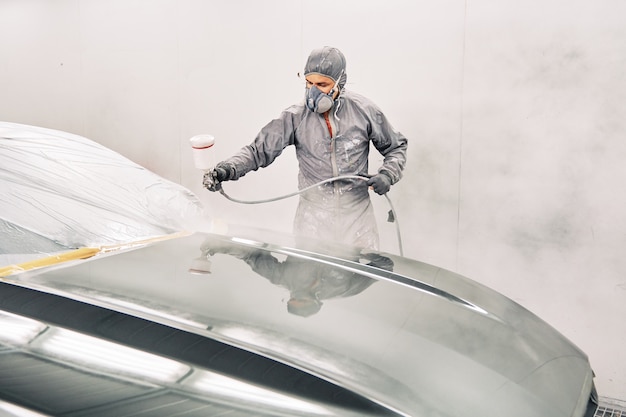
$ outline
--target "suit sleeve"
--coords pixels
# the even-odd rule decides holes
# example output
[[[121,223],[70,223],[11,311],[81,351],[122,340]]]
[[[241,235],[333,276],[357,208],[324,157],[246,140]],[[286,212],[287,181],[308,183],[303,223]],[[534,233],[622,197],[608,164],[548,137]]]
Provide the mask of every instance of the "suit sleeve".
[[[235,168],[235,175],[232,179],[236,180],[251,171],[255,171],[269,165],[282,153],[286,146],[293,144],[294,140],[294,113],[288,111],[284,111],[279,118],[273,120],[263,127],[252,143],[243,147],[234,155],[225,161],[232,163]]]
[[[387,174],[391,180],[392,185],[396,183],[402,178],[402,174],[406,163],[406,157],[408,142],[404,135],[394,129],[389,122],[384,114],[379,110],[375,108],[372,111],[371,132],[370,137],[374,146],[384,157],[383,163],[377,172]]]

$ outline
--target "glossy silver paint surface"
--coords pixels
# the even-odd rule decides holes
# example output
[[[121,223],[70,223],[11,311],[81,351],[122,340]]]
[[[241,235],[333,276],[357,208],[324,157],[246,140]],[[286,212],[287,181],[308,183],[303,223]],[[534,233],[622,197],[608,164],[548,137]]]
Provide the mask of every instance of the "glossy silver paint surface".
[[[437,267],[387,254],[363,253],[347,248],[318,247],[245,231],[228,236],[198,233],[68,264],[25,272],[4,279],[17,285],[58,294],[167,325],[233,345],[305,371],[353,391],[398,414],[407,416],[512,417],[582,417],[591,391],[593,374],[585,354],[542,320],[509,299],[473,281]],[[304,308],[293,300],[309,300]]]

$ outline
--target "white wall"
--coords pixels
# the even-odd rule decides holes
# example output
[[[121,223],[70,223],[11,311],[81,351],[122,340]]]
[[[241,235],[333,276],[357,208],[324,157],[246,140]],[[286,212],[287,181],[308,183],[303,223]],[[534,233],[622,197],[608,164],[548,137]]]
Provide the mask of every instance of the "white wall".
[[[348,58],[348,87],[372,98],[411,142],[405,178],[391,192],[403,230],[405,254],[456,271],[488,285],[524,305],[558,329],[590,355],[601,396],[626,398],[626,324],[626,256],[625,182],[626,134],[626,2],[619,0],[439,0],[334,1],[256,0],[0,0],[0,120],[32,124],[69,131],[92,138],[167,178],[186,185],[213,207],[214,215],[225,220],[290,230],[295,200],[260,206],[238,206],[200,188],[201,174],[193,167],[188,139],[197,133],[212,133],[218,138],[217,157],[223,159],[251,141],[260,128],[303,94],[303,82],[297,77],[311,48],[326,45],[338,46]],[[229,193],[240,198],[262,198],[295,191],[297,167],[292,149],[287,151],[273,166],[226,186]],[[384,222],[387,208],[383,199],[376,200],[385,251],[397,251],[393,226]]]

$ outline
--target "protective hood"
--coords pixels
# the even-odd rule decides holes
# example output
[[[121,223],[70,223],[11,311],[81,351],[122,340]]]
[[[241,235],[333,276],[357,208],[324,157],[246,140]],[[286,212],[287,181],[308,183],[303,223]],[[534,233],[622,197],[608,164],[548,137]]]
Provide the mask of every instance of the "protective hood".
[[[313,73],[322,75],[330,78],[337,82],[340,89],[343,89],[347,79],[346,70],[346,61],[344,55],[337,48],[326,46],[312,51],[307,60],[304,71],[305,76]]]

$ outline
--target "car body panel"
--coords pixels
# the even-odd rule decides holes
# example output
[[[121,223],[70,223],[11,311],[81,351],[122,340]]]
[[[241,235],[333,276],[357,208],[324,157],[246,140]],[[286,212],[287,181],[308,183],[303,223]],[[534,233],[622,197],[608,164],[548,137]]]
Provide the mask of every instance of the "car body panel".
[[[311,248],[291,242],[270,243],[265,239],[197,233],[115,253],[99,255],[88,260],[26,272],[8,278],[16,284],[53,292],[181,328],[264,356],[299,369],[346,388],[401,415],[414,416],[582,416],[592,385],[592,372],[585,354],[543,321],[514,302],[477,283],[446,270],[393,255],[354,252],[351,248]],[[325,296],[321,310],[307,317],[287,312],[287,300],[298,291],[297,284],[317,282],[317,293]]]

